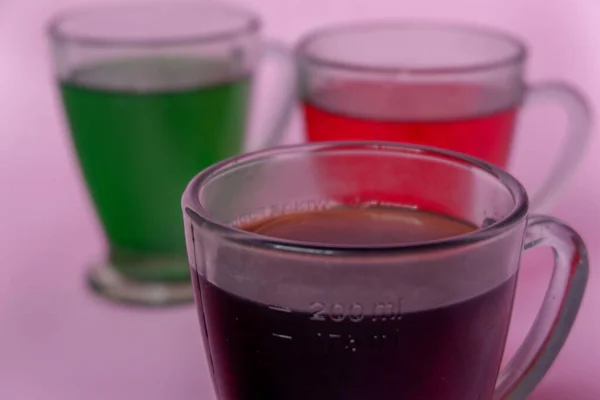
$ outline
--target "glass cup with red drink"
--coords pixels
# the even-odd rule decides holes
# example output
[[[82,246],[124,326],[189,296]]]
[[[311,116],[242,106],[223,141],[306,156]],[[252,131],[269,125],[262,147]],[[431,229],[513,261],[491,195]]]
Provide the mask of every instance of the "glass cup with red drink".
[[[456,151],[476,157],[506,169],[514,146],[516,121],[520,112],[529,105],[548,100],[558,103],[566,112],[568,119],[568,131],[554,164],[532,195],[532,209],[539,210],[548,206],[579,161],[590,133],[589,106],[579,91],[561,81],[530,85],[524,80],[527,52],[525,44],[508,34],[491,29],[462,25],[422,22],[380,21],[347,24],[317,30],[304,37],[296,48],[307,137],[310,142],[349,140],[391,141],[427,145]],[[541,141],[543,132],[538,132]]]

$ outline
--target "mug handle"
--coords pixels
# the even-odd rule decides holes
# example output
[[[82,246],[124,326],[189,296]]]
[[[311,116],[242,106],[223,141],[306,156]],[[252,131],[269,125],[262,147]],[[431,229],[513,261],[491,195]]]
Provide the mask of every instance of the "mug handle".
[[[282,138],[295,106],[296,92],[296,73],[295,59],[292,52],[283,44],[279,42],[271,40],[267,40],[262,44],[261,55],[261,59],[271,59],[280,65],[280,68],[283,72],[282,84],[279,95],[271,96],[269,101],[274,104],[273,110],[265,123],[258,130],[261,134],[262,138],[259,144],[251,146],[246,146],[247,151],[257,150],[279,144]]]
[[[551,280],[542,305],[528,334],[514,356],[500,373],[494,394],[493,400],[521,400],[526,398],[545,375],[563,346],[575,321],[584,294],[589,272],[589,267],[586,247],[579,235],[569,227],[557,220],[546,216],[531,216],[525,234],[525,251],[540,245],[552,247],[555,257],[555,262]]]
[[[554,198],[578,164],[589,140],[591,132],[591,108],[589,103],[580,91],[568,84],[560,82],[546,82],[533,85],[529,89],[525,97],[525,106],[539,103],[551,99],[558,101],[566,112],[568,120],[567,133],[563,142],[562,151],[553,167],[549,170],[545,179],[531,197],[530,205],[532,210],[539,212],[549,207]]]

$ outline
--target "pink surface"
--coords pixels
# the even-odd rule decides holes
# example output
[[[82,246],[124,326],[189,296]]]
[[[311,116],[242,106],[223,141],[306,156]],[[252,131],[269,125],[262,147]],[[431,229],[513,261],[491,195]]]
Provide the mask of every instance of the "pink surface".
[[[0,180],[2,204],[0,211],[0,254],[3,260],[0,270],[0,399],[90,400],[111,399],[213,399],[193,306],[157,311],[120,308],[92,297],[83,286],[82,275],[86,265],[101,257],[104,244],[70,152],[56,96],[42,24],[48,14],[65,5],[84,1],[46,0],[6,0],[0,3]],[[563,0],[471,0],[437,1],[401,2],[390,0],[253,0],[245,3],[264,14],[267,35],[280,37],[290,43],[307,29],[324,23],[366,17],[431,17],[480,22],[509,29],[525,38],[532,45],[530,79],[564,78],[584,87],[596,109],[600,104],[600,3],[596,0],[567,1]],[[600,318],[600,279],[594,265],[583,309],[565,349],[531,399],[536,400],[591,400],[600,398]],[[589,247],[592,263],[600,258],[600,139],[596,137],[552,214],[568,222],[582,234]],[[546,169],[552,152],[560,148],[561,116],[550,107],[529,112],[525,117],[514,169],[528,186]],[[508,352],[515,349],[534,316],[547,282],[550,260],[542,250],[525,257]],[[297,140],[301,128],[296,117],[289,140]],[[263,99],[271,81],[264,80],[259,97]],[[267,105],[258,106],[259,115],[265,112]]]

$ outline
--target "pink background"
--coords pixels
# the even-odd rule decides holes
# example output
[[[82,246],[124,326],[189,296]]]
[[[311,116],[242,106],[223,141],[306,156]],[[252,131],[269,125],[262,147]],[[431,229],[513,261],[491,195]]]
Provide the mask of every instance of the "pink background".
[[[118,399],[213,399],[195,313],[192,306],[163,310],[143,310],[116,307],[95,298],[84,289],[82,275],[86,265],[103,257],[104,242],[72,158],[55,91],[43,25],[48,15],[64,6],[88,2],[71,0],[5,0],[0,3],[0,177],[2,206],[0,210],[0,373],[0,399],[91,400]],[[245,4],[256,9],[265,19],[265,36],[278,37],[291,44],[307,29],[326,23],[366,17],[430,17],[485,23],[510,30],[522,36],[532,47],[529,74],[531,81],[552,78],[567,79],[586,91],[596,109],[600,103],[600,3],[596,0],[425,0],[400,2],[396,0],[247,0]],[[535,400],[591,400],[600,398],[600,277],[593,271],[581,314],[562,354],[531,398]],[[592,263],[600,257],[600,139],[595,136],[580,167],[551,213],[576,228],[588,243]],[[525,113],[513,170],[531,188],[549,164],[552,153],[559,149],[564,120],[552,105]],[[525,256],[508,351],[512,352],[528,329],[546,286],[551,263],[546,250],[535,250]],[[263,100],[276,85],[264,76],[269,66],[264,67],[258,97]],[[296,115],[288,140],[297,142],[302,128]],[[269,110],[263,101],[256,112],[263,115]]]

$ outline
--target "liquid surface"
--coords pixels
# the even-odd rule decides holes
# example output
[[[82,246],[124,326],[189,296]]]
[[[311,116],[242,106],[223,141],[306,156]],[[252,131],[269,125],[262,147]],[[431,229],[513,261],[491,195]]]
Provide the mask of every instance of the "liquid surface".
[[[404,312],[403,297],[409,294],[398,291],[393,302],[385,303],[340,300],[332,302],[312,297],[311,290],[296,291],[295,296],[310,306],[310,312],[297,310],[283,302],[265,303],[239,296],[216,286],[201,274],[193,274],[193,281],[203,335],[218,398],[222,400],[421,400],[491,400],[503,351],[513,302],[516,274],[469,299],[441,307]],[[253,232],[289,239],[336,243],[368,244],[441,238],[471,231],[475,228],[469,224],[440,215],[405,210],[381,209],[340,209],[309,213],[301,213],[257,222],[240,227]],[[263,276],[254,295],[281,292],[278,281],[271,274]],[[252,261],[235,256],[231,258],[222,255],[214,260],[224,273],[229,270],[243,271],[244,265],[228,264],[237,260],[241,263]],[[380,288],[366,284],[374,270],[366,267],[360,294],[371,293],[373,299],[378,299]],[[274,263],[272,271],[299,268],[274,257],[260,261]],[[337,279],[332,279],[329,294],[335,299],[345,288],[336,286]],[[313,278],[318,264],[311,269],[298,283],[304,285]],[[284,295],[292,290],[289,280]],[[386,282],[388,287],[397,287],[391,282]]]
[[[127,254],[123,259],[139,254],[163,256],[176,254],[185,260],[185,243],[180,206],[181,194],[192,177],[207,166],[241,151],[246,116],[249,82],[247,77],[229,77],[216,74],[214,65],[195,60],[122,60],[74,71],[71,76],[61,82],[62,95],[74,145],[84,177],[109,240],[112,252]],[[171,266],[161,272],[154,271],[151,279],[160,279],[170,276],[175,279],[190,279],[185,261],[177,269]],[[145,276],[143,264],[134,271],[125,271],[127,266],[127,262],[117,264],[127,275]]]
[[[501,96],[482,86],[463,84],[373,83],[357,81],[341,84],[316,91],[303,105],[309,141],[364,140],[381,140],[426,145],[452,150],[477,157],[505,168],[509,159],[517,110],[519,102],[509,99],[501,101],[495,99]]]
[[[436,240],[468,233],[474,231],[476,227],[468,223],[438,214],[412,210],[403,208],[365,207],[367,208],[341,208],[322,211],[292,214],[259,221],[253,224],[242,226],[240,228],[267,236],[296,241],[326,244],[349,245],[385,245],[413,243]]]

